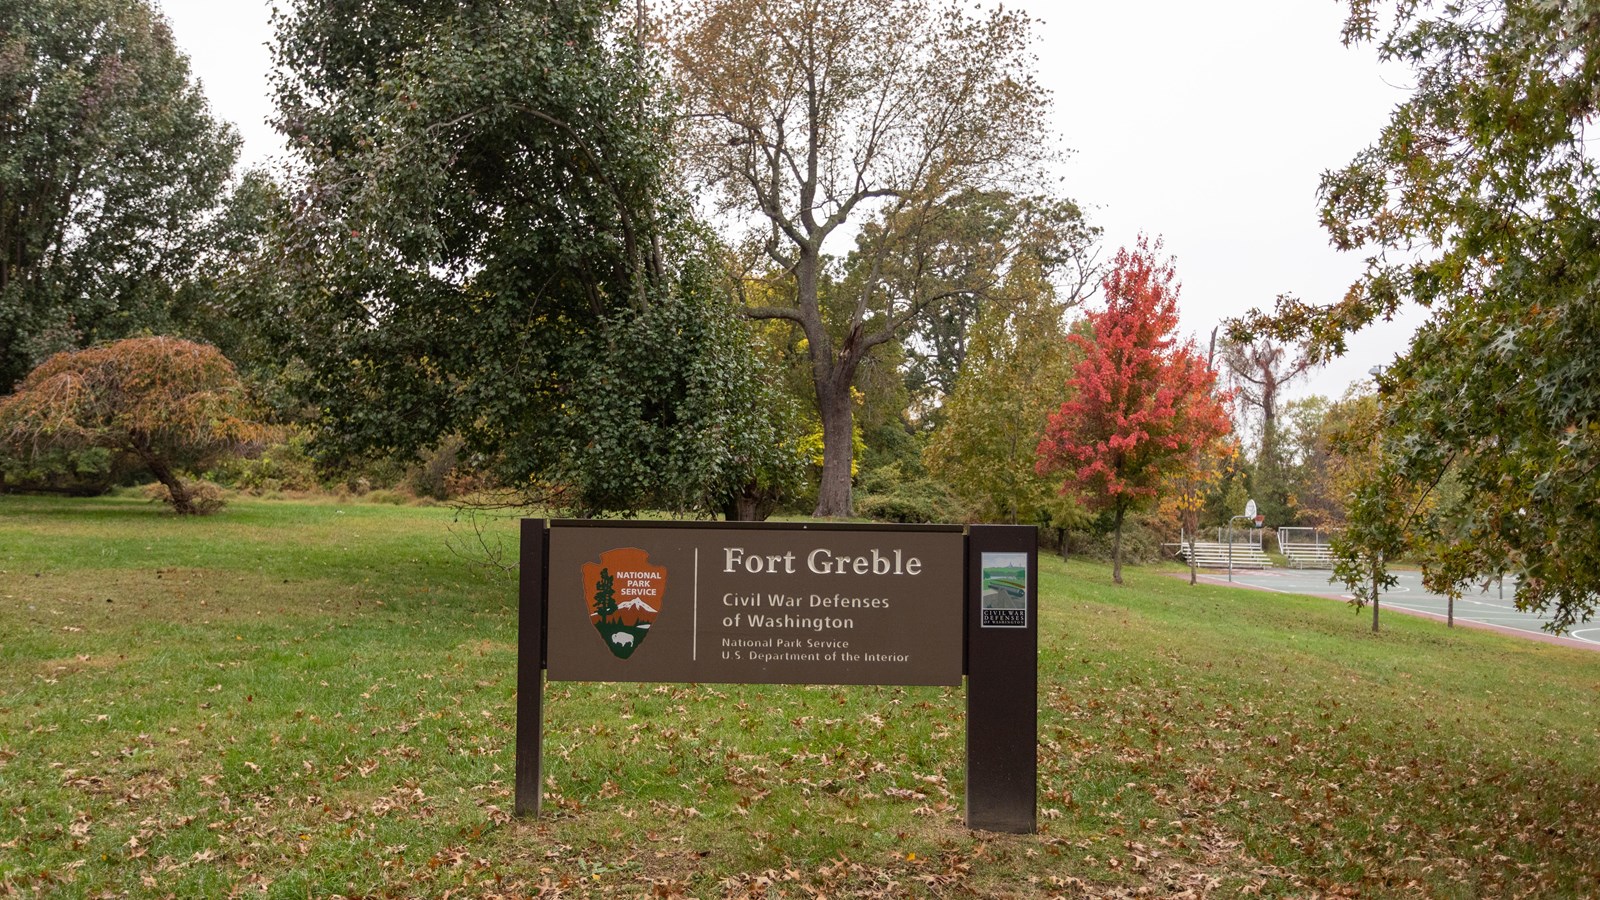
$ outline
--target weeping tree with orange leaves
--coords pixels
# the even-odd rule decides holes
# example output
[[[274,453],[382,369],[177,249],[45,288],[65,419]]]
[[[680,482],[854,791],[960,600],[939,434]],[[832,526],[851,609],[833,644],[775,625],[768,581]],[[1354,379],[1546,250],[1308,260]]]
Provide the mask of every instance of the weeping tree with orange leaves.
[[[200,468],[262,433],[262,427],[250,420],[251,406],[233,365],[213,346],[167,337],[148,337],[122,340],[84,350],[59,353],[47,359],[23,380],[14,394],[0,399],[0,445],[27,459],[48,451],[102,448],[112,452],[120,464],[145,467],[167,488],[174,511],[184,515],[199,513],[191,489],[180,480],[178,472]]]
[[[1216,390],[1217,376],[1192,342],[1176,338],[1178,286],[1172,261],[1158,259],[1161,243],[1141,236],[1134,249],[1121,248],[1102,284],[1106,308],[1088,313],[1089,333],[1069,336],[1086,352],[1066,385],[1068,398],[1050,417],[1037,451],[1037,471],[1064,475],[1061,494],[1079,496],[1088,507],[1112,513],[1114,535],[1113,580],[1121,585],[1121,536],[1126,514],[1155,502],[1173,476],[1194,462],[1199,451],[1231,430],[1223,398]]]

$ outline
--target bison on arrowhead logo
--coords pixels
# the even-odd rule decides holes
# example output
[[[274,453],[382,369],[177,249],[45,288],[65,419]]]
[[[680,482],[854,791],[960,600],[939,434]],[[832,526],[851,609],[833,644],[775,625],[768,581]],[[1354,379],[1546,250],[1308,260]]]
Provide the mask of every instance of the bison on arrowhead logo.
[[[601,554],[598,562],[584,563],[582,567],[583,587],[590,618],[608,649],[618,658],[627,659],[644,641],[662,608],[668,571],[664,567],[649,565],[648,552],[635,548],[618,548]]]

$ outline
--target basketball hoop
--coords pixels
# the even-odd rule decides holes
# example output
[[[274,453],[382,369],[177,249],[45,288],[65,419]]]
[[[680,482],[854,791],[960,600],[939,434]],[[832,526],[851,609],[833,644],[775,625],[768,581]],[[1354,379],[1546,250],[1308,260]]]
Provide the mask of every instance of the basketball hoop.
[[[1257,529],[1263,527],[1265,518],[1264,515],[1256,515],[1254,518],[1254,525]]]

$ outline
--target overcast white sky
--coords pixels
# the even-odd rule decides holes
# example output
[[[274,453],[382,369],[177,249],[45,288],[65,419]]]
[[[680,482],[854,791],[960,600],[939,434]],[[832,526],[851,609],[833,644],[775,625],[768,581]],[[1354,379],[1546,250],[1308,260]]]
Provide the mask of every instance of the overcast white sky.
[[[1375,138],[1393,106],[1406,97],[1407,71],[1379,71],[1370,46],[1346,50],[1338,41],[1345,5],[1337,0],[1219,0],[1142,0],[1109,4],[1103,0],[1014,0],[1037,21],[1040,80],[1054,91],[1057,133],[1073,153],[1063,167],[1065,192],[1086,206],[1105,233],[1105,257],[1143,232],[1163,237],[1183,283],[1180,305],[1185,325],[1203,345],[1217,322],[1289,292],[1322,303],[1338,298],[1361,270],[1361,260],[1332,251],[1317,221],[1316,189],[1322,171],[1342,165]],[[268,82],[271,3],[266,0],[159,0],[219,116],[234,122],[245,139],[244,162],[261,162],[281,152],[281,141],[264,122],[271,112]],[[1401,350],[1420,316],[1380,325],[1351,341],[1351,352],[1292,391],[1337,396],[1374,365],[1386,364]]]

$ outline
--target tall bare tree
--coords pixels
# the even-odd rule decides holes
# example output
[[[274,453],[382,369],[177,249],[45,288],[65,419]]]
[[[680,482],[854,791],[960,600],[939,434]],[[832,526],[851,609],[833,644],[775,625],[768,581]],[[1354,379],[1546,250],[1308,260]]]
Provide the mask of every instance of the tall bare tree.
[[[1283,389],[1313,368],[1313,359],[1293,347],[1261,335],[1248,343],[1228,340],[1222,344],[1221,353],[1229,378],[1240,407],[1255,411],[1260,417],[1259,441],[1255,458],[1255,473],[1253,491],[1265,505],[1264,513],[1276,524],[1282,524],[1291,513],[1289,495],[1278,422]]]
[[[1313,367],[1313,359],[1269,337],[1260,337],[1248,343],[1225,341],[1222,348],[1223,358],[1238,398],[1246,405],[1255,409],[1261,417],[1263,442],[1269,441],[1268,435],[1276,432],[1282,390]]]
[[[952,284],[926,291],[887,291],[884,265],[892,258],[907,258],[907,244],[939,230],[927,227],[948,200],[966,190],[1024,183],[1050,149],[1045,128],[1048,94],[1032,77],[1031,22],[1023,13],[1001,9],[972,14],[956,3],[932,7],[917,0],[690,0],[671,32],[672,61],[688,112],[682,137],[691,174],[717,194],[722,216],[753,222],[764,251],[793,282],[792,303],[749,308],[752,317],[788,320],[804,332],[823,431],[825,456],[816,515],[843,516],[851,513],[852,383],[866,354],[903,333],[911,322],[954,292],[979,290],[981,285]],[[867,217],[885,225],[866,241],[856,241],[851,278],[828,278],[828,249],[850,242],[852,226]]]

